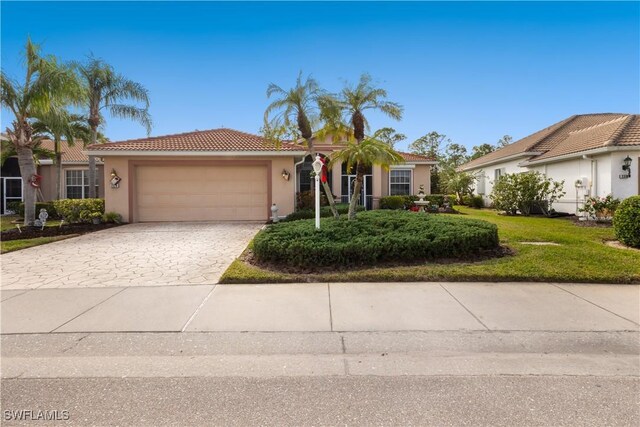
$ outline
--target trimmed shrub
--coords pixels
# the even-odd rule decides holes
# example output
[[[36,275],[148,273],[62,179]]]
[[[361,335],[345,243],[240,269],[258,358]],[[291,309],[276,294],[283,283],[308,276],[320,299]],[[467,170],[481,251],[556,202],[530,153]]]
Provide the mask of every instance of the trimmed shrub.
[[[314,209],[304,209],[296,211],[290,214],[279,222],[284,222],[295,221],[303,219],[310,219],[315,218],[315,213]],[[345,203],[336,204],[336,209],[340,215],[347,214],[349,205]],[[332,213],[329,206],[323,206],[320,210],[320,216],[324,218],[325,217],[332,217]],[[364,206],[357,206],[356,211],[359,212],[364,210]]]
[[[616,237],[624,244],[631,247],[640,248],[640,196],[631,196],[620,203],[615,212],[613,220],[613,225]]]
[[[300,192],[296,194],[296,205],[297,209],[301,210],[308,209],[315,209],[315,191],[309,190],[311,191],[306,191]],[[327,196],[321,188],[320,197],[320,202],[321,206],[328,206]]]
[[[55,219],[59,218],[58,214],[53,202],[36,202],[36,217],[37,219],[41,209],[46,209],[49,219]],[[16,214],[22,217],[24,216],[24,202],[12,202],[8,204],[9,210],[13,210]]]
[[[91,218],[100,218],[104,213],[104,199],[94,198],[96,199],[67,199],[57,200],[53,202],[55,208],[59,216],[63,218],[69,223],[86,222],[91,222]]]
[[[312,220],[274,224],[259,232],[252,243],[256,258],[261,261],[306,268],[320,267],[374,265],[381,262],[413,262],[441,258],[459,258],[475,254],[480,251],[494,249],[499,246],[497,225],[484,221],[457,217],[417,214],[404,211],[390,211],[379,210],[363,212],[353,221],[336,220],[332,218],[323,219],[321,230],[316,230]]]
[[[476,209],[480,209],[484,207],[484,198],[479,195],[475,195],[470,197],[469,202],[469,206]]]
[[[405,209],[406,203],[407,205],[405,196],[388,196],[380,198],[380,209],[384,209],[397,210]]]

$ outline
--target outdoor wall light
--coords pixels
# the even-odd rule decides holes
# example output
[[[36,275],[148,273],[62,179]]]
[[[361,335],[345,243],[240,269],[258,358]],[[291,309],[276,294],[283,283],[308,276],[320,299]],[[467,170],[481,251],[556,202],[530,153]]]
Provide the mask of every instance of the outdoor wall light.
[[[627,173],[619,175],[620,180],[621,179],[626,179],[631,177],[631,166],[632,160],[628,155],[623,161],[622,170]]]
[[[284,168],[281,175],[285,181],[289,181],[290,177],[290,172],[285,169]]]

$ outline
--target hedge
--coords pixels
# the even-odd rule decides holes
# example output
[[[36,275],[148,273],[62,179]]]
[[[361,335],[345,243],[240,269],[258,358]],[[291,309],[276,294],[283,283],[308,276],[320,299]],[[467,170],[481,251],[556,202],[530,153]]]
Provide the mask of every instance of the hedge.
[[[302,209],[288,215],[288,216],[281,220],[281,222],[297,221],[298,220],[315,218],[315,210],[311,209]],[[341,204],[336,204],[336,209],[340,215],[348,214],[348,204],[344,203],[339,203]],[[320,216],[324,218],[327,217],[332,217],[333,215],[329,206],[323,206],[320,210]],[[359,212],[364,210],[364,206],[357,206],[356,211]]]
[[[313,220],[304,220],[270,225],[255,236],[253,247],[256,258],[260,261],[303,268],[374,265],[381,262],[412,262],[444,258],[461,258],[498,247],[499,243],[497,226],[485,221],[448,216],[432,215],[402,211],[387,211],[379,210],[363,212],[353,221],[330,218],[322,219],[320,231],[315,229]]]
[[[53,202],[36,202],[36,206],[35,215],[37,219],[41,209],[46,209],[48,215],[48,219],[55,219],[59,218],[58,214]],[[24,202],[11,202],[7,204],[8,209],[14,211],[18,216],[24,217]]]
[[[623,243],[630,247],[640,248],[640,196],[631,196],[620,203],[615,212],[613,220],[613,225],[616,237]]]
[[[59,216],[69,223],[86,222],[91,222],[93,218],[101,218],[105,212],[104,199],[67,199],[57,200],[53,202],[55,208]]]

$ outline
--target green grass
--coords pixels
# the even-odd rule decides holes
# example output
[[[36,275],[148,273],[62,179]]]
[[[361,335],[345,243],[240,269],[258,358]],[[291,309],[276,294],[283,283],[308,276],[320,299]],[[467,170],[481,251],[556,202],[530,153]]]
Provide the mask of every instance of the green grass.
[[[456,207],[468,218],[482,219],[497,224],[501,243],[515,251],[515,255],[483,261],[446,264],[427,263],[415,266],[359,269],[319,274],[292,274],[262,269],[239,260],[234,261],[221,278],[221,283],[269,283],[286,282],[413,281],[532,281],[610,283],[640,283],[640,252],[614,248],[604,245],[604,241],[614,239],[613,228],[579,227],[567,219],[552,219],[537,217],[514,217],[502,216],[491,210],[476,210],[464,207]],[[556,242],[561,246],[534,246],[521,244],[530,241]]]
[[[4,241],[0,242],[0,253],[6,253],[15,251],[27,248],[41,245],[69,238],[79,236],[76,234],[70,234],[72,235],[67,235],[48,237],[42,237],[30,239],[13,240],[9,241]]]
[[[16,224],[12,222],[21,218],[15,215],[6,215],[4,216],[0,216],[0,231],[3,231],[16,228]],[[51,220],[46,223],[46,227],[53,226],[60,226],[60,220]],[[22,226],[22,222],[19,222],[20,226]]]

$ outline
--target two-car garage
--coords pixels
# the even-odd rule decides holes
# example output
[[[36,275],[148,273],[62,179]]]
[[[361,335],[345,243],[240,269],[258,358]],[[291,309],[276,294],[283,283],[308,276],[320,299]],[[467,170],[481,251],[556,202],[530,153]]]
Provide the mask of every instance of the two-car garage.
[[[219,164],[199,164],[195,161],[190,164],[149,162],[134,165],[134,183],[133,217],[135,222],[164,221],[264,220],[268,217],[269,201],[269,178],[267,165]]]

